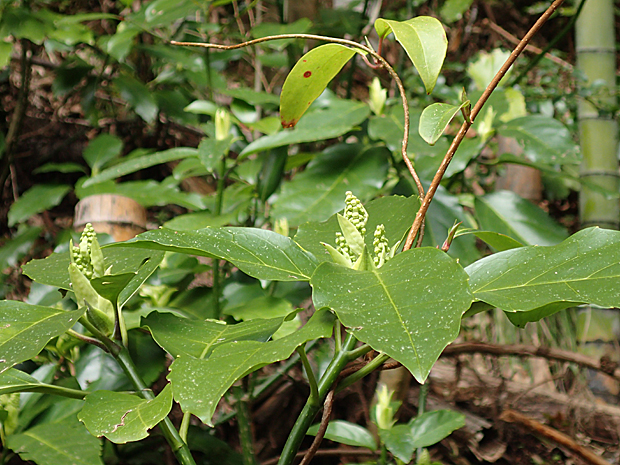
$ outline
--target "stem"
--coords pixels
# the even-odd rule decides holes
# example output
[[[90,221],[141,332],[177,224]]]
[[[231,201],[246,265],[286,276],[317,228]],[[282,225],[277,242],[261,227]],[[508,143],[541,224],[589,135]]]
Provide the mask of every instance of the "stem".
[[[415,182],[420,197],[424,197],[424,189],[418,176],[412,164],[407,155],[407,150],[410,124],[409,107],[404,87],[400,78],[396,72],[392,67],[381,55],[365,45],[357,43],[353,41],[312,34],[283,34],[275,36],[268,36],[248,41],[234,45],[226,45],[206,43],[170,41],[172,45],[201,47],[209,49],[232,50],[268,41],[283,39],[307,39],[324,41],[344,45],[358,49],[370,55],[387,70],[390,75],[397,85],[402,101],[404,113],[404,125],[403,138],[401,152],[403,159]]]
[[[67,334],[89,344],[94,345],[107,352],[107,347],[99,339],[87,336],[80,333],[72,329],[67,330]]]
[[[336,391],[337,393],[373,372],[389,359],[389,356],[385,354],[381,354],[376,357],[370,362],[356,372],[349,376],[339,383]]]
[[[340,322],[337,318],[334,324],[335,326],[334,332],[335,344],[335,352],[337,353],[341,352],[342,348],[342,327]]]
[[[418,406],[418,411],[417,416],[418,418],[426,412],[426,402],[428,391],[428,383],[420,385],[419,397]],[[421,455],[423,451],[423,447],[419,447],[416,452],[418,460]]]
[[[555,0],[551,6],[546,10],[518,44],[504,64],[487,87],[471,112],[470,121],[465,121],[454,139],[433,179],[428,191],[422,201],[420,208],[417,213],[410,231],[402,251],[409,250],[412,246],[415,238],[421,227],[431,202],[446,171],[446,170],[456,151],[479,112],[508,70],[513,64],[529,42],[549,18],[565,0]]]
[[[151,390],[147,387],[141,378],[127,348],[110,341],[110,343],[115,345],[118,351],[115,356],[115,351],[110,351],[117,361],[134,386],[140,396],[147,400],[152,400],[156,397]],[[172,449],[180,464],[185,465],[195,465],[195,462],[187,445],[180,436],[178,432],[174,427],[170,419],[167,416],[163,421],[158,424],[166,440]]]
[[[220,166],[220,171],[217,183],[216,201],[215,208],[215,213],[217,216],[221,215],[222,210],[225,185],[226,171],[226,154],[222,158]],[[213,259],[213,288],[215,312],[216,317],[219,318],[221,310],[220,306],[221,288],[220,270],[221,260],[217,259]]]
[[[241,386],[235,386],[233,389],[233,393],[236,399],[237,422],[239,433],[239,438],[242,450],[243,460],[244,465],[255,465],[257,464],[254,451],[251,427],[251,423],[247,401],[244,399],[245,393]]]
[[[187,436],[190,424],[191,417],[191,413],[187,412],[186,411],[183,415],[181,424],[179,428],[179,435],[183,441],[183,442],[187,443]]]
[[[508,88],[518,84],[527,74],[531,70],[540,62],[542,58],[546,56],[549,51],[570,31],[571,31],[580,14],[583,7],[587,0],[582,0],[572,18],[558,34],[549,42],[545,48],[530,61],[525,69],[515,78],[508,84]]]
[[[307,375],[308,380],[310,387],[310,398],[318,398],[318,388],[315,376],[306,354],[305,349],[305,344],[303,344],[296,349],[296,350],[299,355]]]
[[[292,430],[288,438],[278,462],[278,465],[291,465],[298,450],[307,432],[333,384],[335,383],[341,371],[350,360],[348,351],[352,349],[356,344],[357,340],[353,335],[349,333],[343,345],[343,350],[335,355],[327,369],[318,384],[318,398],[309,397]]]

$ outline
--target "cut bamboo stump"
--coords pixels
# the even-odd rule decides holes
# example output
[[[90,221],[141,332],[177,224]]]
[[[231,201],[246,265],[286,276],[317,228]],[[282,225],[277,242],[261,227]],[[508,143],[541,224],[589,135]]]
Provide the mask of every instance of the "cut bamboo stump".
[[[146,231],[146,209],[133,199],[124,196],[113,194],[101,194],[87,197],[81,200],[75,207],[74,228],[78,232],[83,230],[86,223],[91,223],[97,233],[106,233],[112,236],[115,241],[124,241],[133,238],[138,234]]]

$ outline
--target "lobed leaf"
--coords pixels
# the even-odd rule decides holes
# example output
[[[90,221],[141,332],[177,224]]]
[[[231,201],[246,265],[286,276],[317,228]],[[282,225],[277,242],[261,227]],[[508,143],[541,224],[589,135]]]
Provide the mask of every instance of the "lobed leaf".
[[[35,305],[31,305],[23,302],[5,300],[0,302],[0,374],[16,364],[32,358],[39,354],[50,340],[62,334],[73,326],[84,313],[84,309],[80,310],[68,311]]]
[[[470,277],[470,284],[476,301],[481,301],[508,312],[534,312],[538,318],[571,306],[582,304],[593,304],[605,307],[620,307],[620,232],[595,228],[588,228],[573,235],[558,245],[546,247],[531,246],[508,250],[484,258],[467,267],[466,270]]]
[[[146,318],[142,318],[142,326],[148,327],[158,345],[175,357],[183,355],[199,358],[206,358],[213,348],[220,344],[234,341],[249,340],[263,342],[267,341],[271,335],[276,332],[283,322],[284,318],[259,319],[232,325],[214,321],[192,320],[178,317],[169,313],[152,312]]]
[[[303,328],[290,335],[277,340],[268,342],[246,341],[232,342],[216,346],[208,359],[198,359],[185,355],[176,358],[170,368],[168,379],[172,385],[175,399],[181,405],[183,412],[191,412],[208,425],[212,425],[212,418],[219,400],[235,381],[263,366],[289,358],[296,348],[307,341],[331,336],[334,318],[329,311],[317,311]]]
[[[55,465],[64,464],[87,465],[104,465],[100,456],[102,444],[100,440],[92,436],[77,419],[75,417],[56,423],[44,423],[29,429],[19,434],[7,436],[7,447],[18,453],[23,460],[31,460],[40,465]]]
[[[467,275],[456,261],[435,248],[417,248],[398,254],[381,268],[370,271],[357,271],[327,262],[321,264],[312,276],[313,297],[315,308],[330,307],[335,311],[339,319],[357,338],[402,363],[419,382],[424,382],[435,362],[445,347],[457,337],[462,315],[470,306],[473,299],[467,281]]]
[[[176,231],[163,228],[158,230],[148,231],[130,241],[118,245],[124,247],[136,247],[157,250],[164,250],[223,259],[229,261],[246,273],[258,279],[285,281],[308,281],[316,266],[316,259],[296,244],[293,240],[272,231],[255,228],[229,227],[225,228],[207,228],[195,231]]]
[[[164,419],[171,410],[173,398],[171,387],[168,383],[155,399],[147,400],[137,395],[103,390],[93,392],[86,397],[84,406],[78,416],[93,436],[99,437],[104,436],[109,440],[117,444],[123,444],[129,442],[138,441],[148,436],[148,431]]]

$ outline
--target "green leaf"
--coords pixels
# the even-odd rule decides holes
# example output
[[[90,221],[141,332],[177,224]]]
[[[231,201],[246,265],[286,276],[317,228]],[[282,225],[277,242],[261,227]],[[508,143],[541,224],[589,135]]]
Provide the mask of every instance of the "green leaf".
[[[159,109],[155,98],[148,88],[143,83],[128,75],[122,75],[115,78],[114,83],[122,98],[130,104],[138,115],[147,123],[152,123],[155,119],[158,113]]]
[[[369,107],[364,103],[352,101],[337,100],[326,108],[318,109],[311,112],[293,129],[285,129],[272,135],[263,136],[251,143],[242,150],[241,156],[244,157],[257,152],[288,145],[336,138],[351,131],[354,127],[363,123],[370,113]]]
[[[17,201],[12,204],[8,213],[8,225],[11,227],[28,219],[32,216],[41,212],[45,211],[58,205],[69,191],[71,190],[71,186],[67,185],[37,184],[24,193]]]
[[[172,383],[175,400],[179,402],[184,412],[190,412],[210,426],[211,421],[219,400],[235,381],[263,366],[289,358],[296,348],[307,341],[331,336],[334,318],[329,311],[317,311],[303,328],[288,336],[270,342],[242,341],[218,345],[207,360],[197,359],[183,355],[175,359],[170,368],[168,379]]]
[[[85,404],[78,416],[93,436],[99,437],[104,436],[111,441],[117,444],[123,444],[129,442],[138,441],[148,436],[148,431],[164,419],[171,410],[173,398],[171,387],[168,383],[155,399],[147,400],[136,395],[103,390],[94,392],[88,395],[85,400]]]
[[[43,229],[39,227],[29,227],[20,230],[17,235],[6,242],[0,249],[0,271],[4,270],[8,267],[12,267],[16,265],[21,258],[29,252]]]
[[[198,155],[197,149],[188,147],[179,147],[160,152],[131,158],[117,164],[110,168],[104,170],[84,182],[82,187],[86,187],[106,181],[116,179],[122,176],[160,164]]]
[[[198,358],[205,358],[217,345],[228,342],[247,340],[265,342],[282,324],[284,318],[259,319],[233,325],[215,321],[204,321],[181,318],[169,313],[152,312],[146,318],[142,318],[142,326],[147,327],[150,331],[158,345],[175,357],[182,355]]]
[[[2,40],[0,43],[0,69],[3,68],[9,64],[13,47],[13,43]]]
[[[138,271],[137,275],[132,279],[121,295],[118,305],[123,305],[135,292],[141,283],[140,280],[145,280],[162,260],[163,253],[124,247],[125,243],[118,243],[111,247],[112,244],[101,247],[104,257],[105,269],[110,268],[110,273],[116,274],[131,273]],[[68,251],[63,253],[55,253],[44,259],[32,260],[22,267],[23,273],[37,282],[67,290],[72,290],[68,270],[70,260]]]
[[[509,191],[500,191],[475,198],[475,210],[481,229],[493,231],[509,236],[523,244],[532,245],[553,245],[565,239],[568,235],[567,230],[558,224],[544,211],[530,202]]]
[[[343,444],[356,447],[365,447],[373,451],[377,450],[377,445],[375,440],[369,430],[351,422],[339,420],[334,420],[329,422],[324,438],[336,442]],[[316,436],[320,425],[316,424],[309,428],[306,434]]]
[[[212,138],[206,138],[201,141],[198,147],[198,158],[206,170],[211,173],[217,170],[220,162],[227,154],[233,141],[233,137],[231,135],[225,139],[219,140]]]
[[[120,155],[123,148],[123,142],[119,137],[108,134],[101,134],[91,141],[83,152],[83,157],[90,167],[93,175],[98,173],[102,167],[112,160]]]
[[[324,91],[328,84],[338,73],[342,68],[355,54],[356,50],[343,45],[330,43],[312,49],[300,58],[285,80],[280,97],[280,113],[281,123],[284,128],[293,128],[311,104]]]
[[[446,438],[454,431],[465,426],[465,418],[463,414],[449,410],[434,410],[436,411],[427,412],[413,419],[409,422],[412,438],[412,446],[415,448],[422,448],[431,446]]]
[[[125,247],[138,247],[156,250],[164,250],[222,259],[229,261],[246,273],[258,279],[285,281],[308,281],[316,266],[316,259],[301,248],[291,239],[272,231],[255,228],[229,228],[208,228],[196,231],[177,231],[162,229],[144,232],[130,242],[121,243]]]
[[[19,455],[24,460],[31,460],[40,465],[57,465],[61,464],[84,465],[104,465],[101,456],[101,441],[91,435],[77,419],[74,417],[57,423],[46,423],[31,428],[20,434],[11,435],[7,437],[7,446]]]
[[[442,19],[448,23],[452,23],[461,19],[464,12],[468,10],[472,4],[474,0],[446,0],[442,6],[440,10],[440,15]]]
[[[563,304],[565,308],[578,304],[593,304],[608,308],[620,306],[620,232],[595,228],[589,228],[575,234],[558,245],[547,247],[531,246],[504,251],[484,258],[465,268],[470,277],[471,288],[477,301],[482,301],[508,312],[529,312],[553,304]]]
[[[385,37],[392,31],[396,39],[403,47],[419,73],[428,94],[432,92],[434,88],[447,52],[447,38],[442,24],[435,18],[424,16],[419,16],[403,22],[378,18],[375,23],[375,29],[380,37]]]
[[[357,271],[327,262],[321,264],[312,276],[313,300],[316,308],[329,307],[335,311],[339,319],[357,338],[402,363],[419,382],[424,382],[435,362],[443,350],[458,334],[462,315],[470,306],[473,299],[467,282],[467,275],[456,261],[435,248],[417,248],[398,254],[382,267],[371,271]]]
[[[375,147],[366,149],[360,144],[339,144],[328,149],[310,162],[305,170],[294,177],[292,181],[283,183],[281,192],[273,205],[272,215],[276,218],[286,218],[292,227],[306,221],[324,220],[342,208],[346,192],[351,191],[363,201],[372,198],[384,184],[389,166],[389,154],[385,148]]]
[[[32,171],[33,174],[37,174],[53,172],[66,173],[76,173],[74,172],[86,173],[86,169],[82,165],[75,163],[67,162],[69,163],[47,163],[39,167]]]
[[[419,123],[419,132],[421,137],[430,145],[434,145],[441,136],[451,121],[460,111],[464,107],[470,104],[469,100],[458,105],[453,105],[442,103],[435,103],[430,105],[424,109],[421,115]]]
[[[209,227],[221,227],[235,222],[237,215],[231,213],[219,215],[209,211],[201,211],[177,216],[166,222],[163,226],[168,229],[193,231]]]
[[[63,387],[44,383],[30,375],[14,368],[11,368],[0,375],[0,395],[16,392],[32,392],[45,393],[81,399],[87,394],[85,391],[82,395],[78,390],[68,390]]]
[[[522,247],[523,244],[508,236],[503,234],[491,231],[483,231],[471,229],[459,229],[455,235],[455,238],[467,235],[473,235],[484,242],[497,251],[502,251]]]
[[[533,162],[541,162],[549,165],[558,164],[579,164],[581,160],[578,146],[574,143],[571,133],[560,121],[540,115],[532,115],[511,120],[498,128],[498,134],[517,139],[524,149],[523,155]]]
[[[411,226],[420,205],[419,199],[415,196],[408,197],[396,196],[387,196],[372,201],[364,205],[369,215],[366,227],[368,232],[374,232],[378,224],[384,224],[387,239],[390,247],[394,246],[397,242],[403,239]],[[303,248],[313,254],[320,262],[332,260],[321,243],[327,243],[335,246],[335,234],[340,231],[335,213],[326,221],[321,223],[315,222],[308,222],[300,226],[294,240]],[[366,245],[370,249],[374,238],[372,234],[367,233],[365,239]],[[343,213],[343,209],[339,213]]]
[[[112,302],[116,302],[119,296],[132,279],[137,275],[134,271],[129,273],[124,273],[116,275],[106,275],[102,277],[92,279],[91,284],[95,290],[99,295]]]
[[[381,441],[392,454],[404,463],[410,463],[412,459],[415,448],[413,444],[412,444],[411,431],[408,425],[398,424],[389,429],[380,429],[378,431]]]
[[[0,301],[0,347],[0,374],[16,364],[34,357],[40,352],[51,339],[62,334],[74,325],[84,312],[84,310],[67,311],[29,304],[20,301]]]

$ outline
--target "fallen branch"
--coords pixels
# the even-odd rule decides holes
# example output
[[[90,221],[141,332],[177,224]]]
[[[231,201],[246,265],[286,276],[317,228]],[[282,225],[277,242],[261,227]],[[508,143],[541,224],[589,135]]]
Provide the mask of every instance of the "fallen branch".
[[[587,448],[578,444],[570,437],[554,429],[511,409],[508,409],[503,411],[499,418],[500,420],[511,423],[517,423],[530,430],[535,434],[542,436],[565,448],[578,455],[588,462],[594,465],[611,465],[608,461],[597,455]]]

